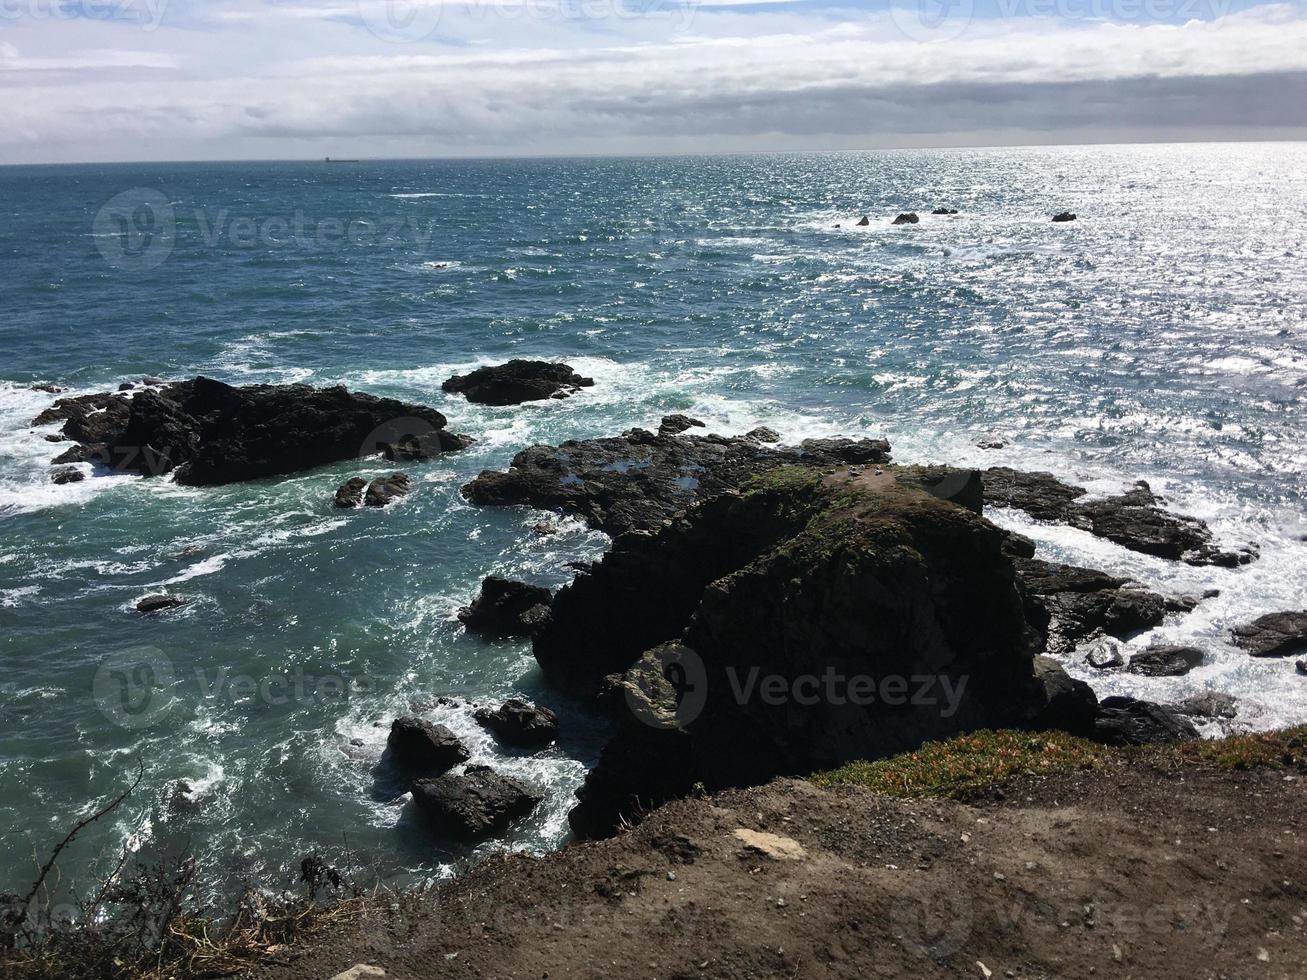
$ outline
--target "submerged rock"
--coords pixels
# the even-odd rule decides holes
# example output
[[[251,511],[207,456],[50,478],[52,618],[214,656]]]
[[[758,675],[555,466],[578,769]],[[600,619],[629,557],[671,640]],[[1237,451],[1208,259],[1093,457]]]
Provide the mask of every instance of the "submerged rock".
[[[809,439],[799,447],[766,446],[756,437],[678,434],[665,436],[634,428],[621,436],[565,442],[558,446],[533,446],[515,455],[508,472],[485,471],[463,488],[465,498],[480,505],[525,504],[578,516],[592,526],[615,536],[630,531],[650,531],[696,500],[736,486],[753,475],[787,462],[819,467],[853,463],[888,462],[890,446],[880,439]]]
[[[34,420],[35,426],[63,420],[63,434],[80,445],[58,457],[55,462],[92,462],[119,471],[153,476],[173,472],[178,484],[213,485],[287,474],[318,466],[386,451],[402,443],[411,453],[429,456],[465,448],[472,440],[445,431],[446,418],[434,409],[332,387],[320,389],[301,384],[234,387],[202,376],[192,380],[120,394],[104,393],[59,400]]]
[[[515,779],[498,774],[486,766],[468,766],[462,774],[447,773],[437,778],[416,780],[412,786],[412,795],[418,809],[439,833],[461,840],[472,841],[504,834],[513,820],[526,816],[542,801],[543,797]]]
[[[1133,656],[1126,668],[1128,672],[1152,677],[1181,676],[1201,665],[1204,659],[1204,651],[1191,647],[1168,645],[1161,645],[1151,647]]]
[[[355,477],[348,480],[337,489],[334,499],[334,507],[345,509],[362,506],[364,492],[368,485],[368,481],[359,477]]]
[[[582,377],[566,364],[545,361],[514,359],[504,364],[479,368],[466,375],[454,375],[442,384],[443,391],[463,394],[471,402],[495,406],[515,405],[527,401],[566,397],[584,387],[593,386],[593,379]]]
[[[552,596],[548,589],[491,575],[483,580],[480,594],[471,605],[460,610],[457,617],[470,631],[494,638],[521,637],[530,636],[548,621]]]
[[[1027,473],[1004,467],[995,467],[984,471],[985,499],[988,506],[1019,509],[1042,521],[1066,523],[1138,552],[1197,565],[1232,567],[1252,561],[1257,556],[1251,548],[1236,552],[1222,550],[1217,547],[1208,526],[1198,519],[1166,511],[1147,483],[1140,481],[1126,493],[1098,500],[1084,501],[1087,492],[1084,488],[1064,483],[1051,474],[1039,472]]]
[[[958,209],[945,207],[937,207],[930,212],[934,215],[955,215],[959,213]]]
[[[1198,739],[1199,733],[1187,719],[1171,708],[1131,697],[1114,696],[1105,699],[1100,703],[1094,729],[1094,739],[1111,746],[1154,744]]]
[[[496,709],[485,707],[477,709],[474,714],[475,720],[491,730],[502,742],[517,747],[532,748],[548,745],[558,737],[558,719],[554,712],[544,707],[533,705],[521,699],[508,699]]]
[[[455,734],[446,727],[413,717],[402,717],[393,721],[387,742],[387,747],[394,761],[403,767],[417,771],[442,773],[466,761],[471,755]]]
[[[900,213],[890,222],[894,225],[917,224],[920,220],[919,216],[915,213]]]
[[[149,595],[139,600],[135,607],[138,612],[145,613],[151,613],[182,606],[187,604],[189,600],[184,598],[164,593]]]
[[[1269,613],[1250,623],[1236,627],[1231,632],[1233,644],[1256,657],[1268,657],[1285,656],[1307,649],[1307,611]]]
[[[665,416],[661,420],[658,432],[659,436],[674,435],[694,427],[706,427],[704,422],[679,413]]]
[[[364,504],[369,507],[383,507],[408,494],[410,489],[410,479],[405,473],[394,473],[386,477],[375,479],[368,485],[364,498]]]

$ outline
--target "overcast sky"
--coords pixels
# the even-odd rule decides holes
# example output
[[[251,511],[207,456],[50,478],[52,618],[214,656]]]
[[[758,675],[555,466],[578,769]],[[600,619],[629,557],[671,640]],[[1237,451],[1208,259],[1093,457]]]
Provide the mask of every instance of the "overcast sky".
[[[885,0],[853,3],[836,0],[300,0],[0,0],[0,162],[431,156],[811,149],[1144,140],[1307,138],[1307,1],[1269,4],[1224,0]]]

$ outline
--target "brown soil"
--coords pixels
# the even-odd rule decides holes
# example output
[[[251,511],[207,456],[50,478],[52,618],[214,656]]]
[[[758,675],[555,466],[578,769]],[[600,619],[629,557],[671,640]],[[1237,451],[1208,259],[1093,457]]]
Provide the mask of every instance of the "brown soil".
[[[361,964],[384,969],[386,977],[633,977],[670,978],[816,977],[922,977],[1307,978],[1307,866],[1303,777],[1278,771],[1162,773],[1140,765],[1009,788],[1006,798],[973,803],[885,798],[851,786],[825,789],[794,780],[666,805],[618,839],[570,846],[540,859],[517,855],[489,861],[428,896],[407,898],[251,974],[265,980],[326,980]],[[359,980],[380,974],[357,969]]]

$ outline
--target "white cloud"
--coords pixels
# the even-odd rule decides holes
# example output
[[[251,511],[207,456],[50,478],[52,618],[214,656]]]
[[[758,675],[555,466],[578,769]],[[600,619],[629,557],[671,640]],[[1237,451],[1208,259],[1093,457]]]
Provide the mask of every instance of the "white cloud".
[[[445,3],[432,35],[414,43],[390,43],[364,27],[353,2],[263,5],[239,0],[204,8],[169,8],[159,30],[102,22],[16,22],[0,52],[0,160],[176,158],[339,154],[362,155],[623,150],[848,144],[926,134],[931,140],[997,131],[1030,132],[1036,140],[1119,127],[1306,127],[1307,20],[1300,5],[1264,5],[1211,21],[1153,24],[1033,17],[976,20],[946,44],[907,39],[894,15],[777,5],[759,12],[684,7],[637,18],[543,18],[521,13],[525,0],[493,0],[516,8]],[[585,9],[602,14],[601,0]]]

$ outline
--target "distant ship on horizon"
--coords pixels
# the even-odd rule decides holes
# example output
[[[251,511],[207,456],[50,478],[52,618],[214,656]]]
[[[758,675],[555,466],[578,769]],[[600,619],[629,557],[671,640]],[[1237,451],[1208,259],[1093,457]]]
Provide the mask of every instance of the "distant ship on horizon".
[[[334,159],[328,156],[326,156],[324,162],[329,164],[336,163],[355,163],[360,162],[356,159],[339,159],[341,158]]]

